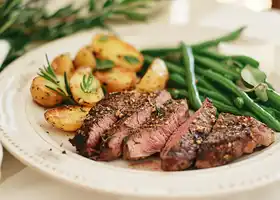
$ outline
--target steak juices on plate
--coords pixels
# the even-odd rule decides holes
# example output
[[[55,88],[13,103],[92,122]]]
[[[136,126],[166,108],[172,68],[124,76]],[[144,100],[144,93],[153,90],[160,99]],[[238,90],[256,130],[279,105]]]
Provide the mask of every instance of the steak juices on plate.
[[[163,90],[158,92],[148,93],[139,93],[135,91],[112,93],[98,103],[89,113],[82,126],[77,132],[76,136],[69,141],[76,147],[79,154],[94,160],[105,161],[114,160],[122,156],[127,160],[137,160],[145,158],[160,152],[161,164],[162,169],[166,171],[175,171],[184,170],[193,165],[198,168],[205,168],[214,167],[226,164],[240,157],[245,153],[252,153],[257,146],[268,146],[274,142],[274,131],[262,123],[251,117],[237,116],[225,113],[221,113],[216,121],[216,109],[210,100],[206,99],[200,109],[190,116],[188,110],[188,105],[186,100],[173,100],[167,91]]]

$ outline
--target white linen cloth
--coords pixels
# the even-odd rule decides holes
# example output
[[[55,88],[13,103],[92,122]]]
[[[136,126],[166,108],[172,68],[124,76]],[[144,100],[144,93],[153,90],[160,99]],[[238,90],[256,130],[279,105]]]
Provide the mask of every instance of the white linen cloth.
[[[114,198],[102,197],[88,191],[83,191],[52,179],[31,169],[28,167],[4,181],[0,186],[0,199],[6,200],[51,200],[74,200],[78,199],[87,200],[96,200],[100,199],[105,200]],[[250,12],[246,9],[224,6],[219,6],[216,10],[206,16],[201,20],[198,21],[199,24],[206,26],[214,26],[225,29],[231,30],[244,24],[248,25],[247,35],[252,36],[257,36],[261,39],[264,39],[277,44],[280,44],[280,14],[273,12],[259,13]],[[250,193],[250,197],[248,196],[239,197],[233,196],[226,198],[227,200],[231,199],[246,200],[252,199],[257,200],[262,199],[270,200],[279,199],[280,193],[278,189],[280,186],[275,184],[264,189],[259,189],[256,191]],[[268,62],[271,62],[270,58]],[[263,59],[268,59],[267,57]]]
[[[23,170],[2,183],[0,189],[0,199],[7,200],[75,200],[79,199],[84,200],[100,200],[98,199],[107,200],[115,200],[115,198],[111,198],[99,195],[93,192],[79,189],[52,179],[53,178],[46,177],[40,173],[28,167]]]

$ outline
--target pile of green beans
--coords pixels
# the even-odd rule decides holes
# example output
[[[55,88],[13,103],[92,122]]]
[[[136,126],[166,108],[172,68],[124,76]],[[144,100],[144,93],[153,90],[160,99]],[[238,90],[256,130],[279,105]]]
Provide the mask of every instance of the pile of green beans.
[[[268,98],[268,103],[264,104],[257,102],[235,84],[236,81],[241,79],[241,70],[247,65],[257,68],[259,67],[259,62],[253,58],[242,55],[225,55],[209,50],[209,48],[215,47],[220,43],[233,41],[239,38],[245,27],[242,27],[234,31],[218,38],[196,44],[190,45],[181,42],[179,46],[180,47],[151,49],[142,50],[144,57],[145,63],[151,64],[155,57],[160,57],[164,60],[170,73],[168,86],[171,94],[174,98],[188,98],[191,108],[197,111],[201,106],[205,98],[210,98],[217,108],[219,112],[228,112],[237,115],[251,116],[263,122],[276,131],[280,131],[280,111],[277,110],[280,108],[280,96],[272,87],[268,82],[269,89],[267,90]],[[167,58],[167,55],[175,55],[172,57],[180,59],[175,61]]]
[[[208,41],[204,41],[196,44],[191,45],[192,49],[195,51],[212,47],[214,47],[221,43],[222,42],[230,42],[235,40],[239,38],[246,27],[244,26],[239,28],[238,29],[233,31],[218,38],[213,39]],[[146,54],[154,56],[161,56],[165,54],[172,53],[180,52],[180,48],[178,47],[173,47],[171,48],[155,48],[147,49],[140,51],[144,54]]]

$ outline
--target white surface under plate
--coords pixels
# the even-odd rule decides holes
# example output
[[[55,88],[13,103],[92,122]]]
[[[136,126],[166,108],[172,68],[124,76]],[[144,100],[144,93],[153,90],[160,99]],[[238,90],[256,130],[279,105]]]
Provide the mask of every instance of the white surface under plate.
[[[2,176],[1,169],[3,158],[3,148],[1,142],[0,143],[0,180]]]
[[[73,57],[79,48],[89,43],[94,35],[100,30],[73,35],[45,45],[25,55],[13,63],[2,72],[0,76],[1,89],[0,94],[0,119],[1,131],[0,138],[4,146],[21,161],[46,174],[71,184],[96,191],[130,199],[133,197],[137,198],[178,199],[195,197],[200,198],[206,198],[212,196],[228,195],[229,193],[250,190],[278,180],[280,173],[280,161],[278,157],[280,150],[280,145],[278,141],[268,148],[236,162],[225,166],[209,169],[178,172],[168,172],[145,170],[132,168],[129,164],[121,161],[105,163],[92,161],[76,154],[68,141],[69,135],[51,128],[45,121],[43,117],[44,109],[33,103],[29,91],[30,83],[40,67],[45,63],[45,53],[51,60],[59,53],[70,52]],[[115,30],[125,40],[139,48],[176,45],[181,40],[191,43],[217,36],[224,33],[224,31],[211,28],[180,26],[154,25],[150,27],[140,26],[119,27]],[[279,81],[279,74],[273,66],[267,66],[263,69],[268,73],[269,81],[275,84]],[[252,39],[245,39],[240,43],[253,44],[262,42]],[[280,53],[275,46],[275,54]],[[66,150],[66,154],[61,153]]]

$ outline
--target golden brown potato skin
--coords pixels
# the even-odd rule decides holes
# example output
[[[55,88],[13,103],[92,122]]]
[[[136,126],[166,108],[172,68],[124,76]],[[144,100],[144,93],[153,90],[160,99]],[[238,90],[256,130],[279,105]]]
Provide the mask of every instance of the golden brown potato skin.
[[[89,47],[83,47],[83,48],[79,50],[75,57],[74,62],[75,67],[78,68],[82,66],[88,66],[92,68],[93,69],[95,69],[96,65],[96,60],[93,54],[93,53]]]
[[[95,74],[98,80],[99,79],[101,83],[103,83],[106,88],[108,92],[116,92],[121,91],[128,90],[132,88],[136,85],[137,80],[136,73],[131,71],[127,71],[126,69],[118,67],[115,67],[110,70],[106,71],[97,71]]]
[[[47,80],[39,76],[38,76],[34,78],[31,85],[30,90],[33,100],[38,104],[46,108],[53,107],[63,102],[63,97],[58,93],[50,89],[45,86],[46,85],[52,86],[52,83],[51,83]]]
[[[156,58],[149,67],[147,71],[143,77],[137,85],[136,84],[136,89],[139,91],[147,92],[151,92],[164,89],[166,85],[169,78],[169,74],[168,70],[164,61],[158,58]]]
[[[129,44],[121,40],[115,36],[111,35],[97,34],[93,39],[92,46],[94,54],[98,59],[105,60],[110,60],[114,62],[116,66],[118,66],[124,68],[129,71],[138,72],[142,67],[144,61],[144,57],[143,56],[136,48]],[[132,57],[136,59],[136,62],[128,62],[126,58],[128,56]]]
[[[66,72],[68,77],[72,77],[71,76],[75,69],[74,65],[71,58],[69,54],[62,54],[58,56],[52,61],[51,65],[55,73],[55,74],[60,75],[64,75],[64,72]]]
[[[73,106],[60,106],[62,107],[58,107],[51,109],[47,110],[44,115],[45,119],[49,123],[54,127],[60,129],[64,131],[71,132],[78,130],[81,127],[84,120],[91,107]]]
[[[70,89],[72,93],[74,99],[79,105],[86,106],[92,106],[94,105],[104,97],[104,94],[100,83],[98,79],[94,77],[92,84],[93,87],[96,88],[96,92],[90,93],[85,93],[81,88],[81,84],[83,80],[83,76],[86,75],[87,78],[88,76],[88,75],[92,73],[92,69],[89,67],[80,67],[80,68],[76,70],[70,80]]]

